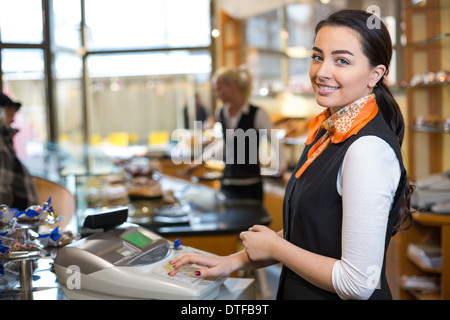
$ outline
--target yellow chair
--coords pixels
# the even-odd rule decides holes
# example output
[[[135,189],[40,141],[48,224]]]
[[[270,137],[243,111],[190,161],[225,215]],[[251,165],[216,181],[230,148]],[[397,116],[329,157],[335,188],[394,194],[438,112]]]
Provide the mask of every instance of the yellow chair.
[[[109,133],[108,139],[110,144],[121,147],[127,147],[129,143],[129,136],[127,132],[115,132],[110,134]]]
[[[159,145],[166,144],[170,142],[170,137],[169,132],[165,131],[154,131],[150,133],[149,132],[148,140],[148,144],[151,145]]]
[[[75,197],[68,189],[61,185],[52,181],[42,178],[34,176],[34,180],[35,186],[37,192],[39,204],[42,205],[49,199],[50,195],[52,199],[51,202],[54,210],[58,216],[64,217],[64,220],[61,221],[52,226],[53,227],[59,226],[61,229],[65,228],[75,214],[76,210],[76,202]]]

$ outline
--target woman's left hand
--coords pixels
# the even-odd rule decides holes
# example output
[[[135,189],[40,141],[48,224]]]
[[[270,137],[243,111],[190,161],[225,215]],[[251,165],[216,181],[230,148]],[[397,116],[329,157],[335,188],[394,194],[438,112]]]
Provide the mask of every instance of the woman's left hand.
[[[277,233],[267,227],[260,225],[255,225],[247,231],[241,233],[240,236],[246,252],[250,260],[257,261],[274,259],[274,253],[277,247],[278,241],[282,239]]]

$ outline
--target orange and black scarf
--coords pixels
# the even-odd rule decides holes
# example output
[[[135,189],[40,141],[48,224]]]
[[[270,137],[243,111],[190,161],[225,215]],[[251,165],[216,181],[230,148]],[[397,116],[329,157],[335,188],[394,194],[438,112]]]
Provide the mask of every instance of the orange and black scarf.
[[[307,160],[295,175],[298,179],[308,167],[326,148],[331,143],[339,143],[344,141],[351,136],[356,134],[370,121],[377,115],[378,108],[374,94],[371,94],[341,109],[332,115],[329,109],[327,109],[311,120],[309,127],[308,138],[305,145],[310,145],[315,139],[317,134],[321,128],[327,131],[309,150]]]

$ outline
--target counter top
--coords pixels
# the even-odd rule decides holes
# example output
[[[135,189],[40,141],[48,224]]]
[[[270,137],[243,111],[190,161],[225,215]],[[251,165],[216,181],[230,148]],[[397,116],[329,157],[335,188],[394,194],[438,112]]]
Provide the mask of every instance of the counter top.
[[[142,218],[129,218],[130,222],[139,224],[147,228],[164,236],[189,236],[212,235],[222,235],[237,234],[256,224],[267,225],[271,222],[271,217],[261,202],[250,199],[228,199],[219,191],[207,186],[168,176],[163,176],[160,181],[163,189],[168,189],[173,190],[175,196],[180,202],[189,206],[188,221],[180,223],[164,223],[156,222],[152,217]],[[131,202],[132,205],[141,207],[147,205],[151,205],[151,200],[141,200]]]

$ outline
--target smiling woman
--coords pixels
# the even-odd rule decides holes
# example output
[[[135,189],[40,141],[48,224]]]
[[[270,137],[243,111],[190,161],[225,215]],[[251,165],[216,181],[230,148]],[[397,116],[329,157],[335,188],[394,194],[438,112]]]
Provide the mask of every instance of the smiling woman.
[[[392,52],[388,31],[380,21],[380,29],[368,30],[367,19],[379,19],[366,11],[344,10],[335,13],[317,25],[310,75],[317,102],[326,109],[311,121],[305,149],[286,187],[283,209],[283,229],[277,233],[263,226],[255,226],[240,235],[245,250],[226,257],[208,257],[201,255],[185,253],[171,261],[174,266],[173,275],[185,265],[193,263],[209,267],[198,271],[200,276],[218,276],[242,269],[257,268],[279,262],[283,264],[277,299],[392,299],[386,278],[384,257],[392,234],[397,232],[405,217],[410,216],[408,198],[410,190],[407,184],[406,171],[403,165],[401,150],[404,126],[403,119],[396,103],[390,103],[386,98],[390,92],[384,92],[383,78],[389,65]],[[385,111],[396,116],[394,122],[386,122]]]
[[[386,281],[384,256],[392,233],[396,233],[406,217],[410,217],[408,201],[411,189],[408,184],[401,154],[401,144],[403,139],[404,123],[399,109],[384,81],[392,54],[392,47],[388,31],[381,21],[378,29],[369,29],[367,22],[377,17],[363,11],[343,10],[318,23],[310,70],[310,77],[318,103],[326,109],[311,121],[309,134],[305,150],[297,166],[297,173],[288,183],[286,193],[289,202],[284,215],[284,238],[300,248],[336,259],[332,264],[331,277],[325,265],[331,262],[325,259],[321,271],[308,271],[308,266],[292,262],[282,272],[279,297],[287,299],[298,299],[307,297],[334,298],[328,291],[334,292],[342,299],[391,299],[390,291]]]
[[[366,56],[363,52],[360,43],[360,36],[351,29],[344,27],[338,27],[324,26],[317,34],[314,47],[311,65],[309,73],[314,90],[316,94],[316,99],[319,105],[329,108],[332,114],[348,104],[372,93],[374,87],[384,74],[386,70],[386,66],[382,65],[371,67]]]

